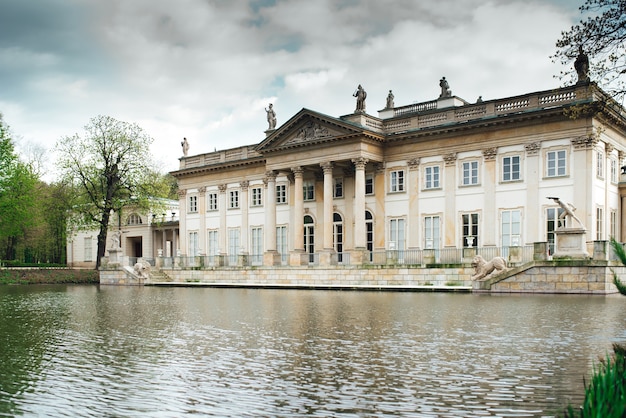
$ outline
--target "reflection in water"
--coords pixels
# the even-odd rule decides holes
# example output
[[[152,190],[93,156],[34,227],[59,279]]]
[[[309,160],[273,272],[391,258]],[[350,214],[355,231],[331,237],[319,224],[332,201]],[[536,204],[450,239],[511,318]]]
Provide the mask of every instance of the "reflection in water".
[[[590,374],[592,362],[611,348],[611,342],[626,342],[626,320],[622,315],[624,300],[619,296],[488,296],[447,294],[233,289],[207,289],[76,286],[0,286],[0,358],[0,416],[26,415],[75,416],[305,416],[545,416],[555,413],[568,403],[582,401],[583,376]]]

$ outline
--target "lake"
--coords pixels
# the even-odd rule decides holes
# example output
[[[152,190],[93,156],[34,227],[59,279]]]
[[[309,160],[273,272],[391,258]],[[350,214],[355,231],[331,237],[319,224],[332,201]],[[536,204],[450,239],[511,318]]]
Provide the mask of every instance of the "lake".
[[[626,300],[623,296],[549,295],[488,295],[433,293],[256,289],[127,287],[75,285],[34,286],[0,286],[0,416],[80,416],[153,417],[208,416],[231,417],[284,417],[305,416],[370,417],[403,416],[414,417],[555,416],[569,403],[581,404],[584,393],[583,378],[588,379],[598,357],[611,352],[612,342],[626,343]]]

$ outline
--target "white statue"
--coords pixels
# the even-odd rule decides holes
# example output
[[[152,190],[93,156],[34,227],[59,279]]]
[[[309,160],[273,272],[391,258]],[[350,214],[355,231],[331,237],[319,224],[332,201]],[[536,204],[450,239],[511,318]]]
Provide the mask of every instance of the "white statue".
[[[553,200],[564,210],[559,216],[559,220],[563,220],[568,217],[577,221],[581,228],[585,229],[585,228],[582,222],[574,213],[576,209],[571,203],[563,202],[557,197],[549,197],[547,198]],[[571,227],[571,220],[566,224]]]
[[[268,130],[272,130],[276,128],[276,124],[277,120],[276,118],[276,114],[273,108],[273,104],[269,103],[269,109],[266,108],[265,110],[267,114],[267,119],[269,127]]]
[[[481,255],[476,255],[473,260],[472,265],[475,269],[475,274],[470,278],[473,280],[477,280],[486,277],[491,274],[497,274],[503,271],[507,271],[507,264],[505,259],[501,257],[494,257],[491,261],[487,262]]]
[[[186,137],[185,137],[181,143],[182,148],[183,152],[183,155],[186,157],[188,154],[189,148],[189,144]]]
[[[111,239],[111,249],[120,249],[121,247],[121,238],[122,232],[119,230],[112,232]]]
[[[144,260],[140,259],[134,266],[134,271],[136,275],[140,278],[150,278],[151,267],[149,263]]]

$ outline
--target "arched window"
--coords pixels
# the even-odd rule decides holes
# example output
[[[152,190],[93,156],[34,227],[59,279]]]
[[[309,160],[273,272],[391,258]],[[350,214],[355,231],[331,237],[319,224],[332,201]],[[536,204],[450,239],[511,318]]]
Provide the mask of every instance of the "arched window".
[[[314,219],[309,215],[304,216],[304,246],[305,250],[309,255],[309,263],[313,263],[314,261],[315,246],[314,239]]]
[[[127,219],[127,225],[139,225],[143,224],[142,218],[136,213],[133,213],[129,215]]]
[[[374,248],[373,244],[374,240],[374,235],[373,216],[370,211],[365,211],[366,236],[366,247],[369,253],[370,261],[372,261],[373,257],[373,252]]]
[[[342,263],[343,259],[343,224],[341,215],[338,213],[333,213],[333,240],[334,248],[337,254],[337,259],[338,263]]]

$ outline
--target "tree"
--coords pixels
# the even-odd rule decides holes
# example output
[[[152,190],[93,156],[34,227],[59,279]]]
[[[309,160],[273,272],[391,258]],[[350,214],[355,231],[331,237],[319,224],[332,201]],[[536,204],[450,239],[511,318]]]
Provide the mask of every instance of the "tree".
[[[19,239],[23,237],[26,231],[36,220],[34,213],[31,209],[36,198],[35,193],[35,187],[38,180],[36,175],[31,171],[27,165],[20,161],[15,151],[13,141],[9,127],[4,122],[2,115],[0,113],[0,245],[2,245],[2,258],[12,260],[16,259],[16,250]]]
[[[582,20],[567,31],[562,32],[561,37],[556,43],[557,53],[552,57],[554,61],[560,61],[564,66],[576,61],[582,50],[589,56],[589,73],[592,79],[597,81],[609,94],[619,101],[626,96],[626,84],[624,78],[626,71],[626,0],[587,0],[579,9],[584,14],[590,14],[586,20]],[[569,76],[573,79],[577,76],[577,72],[571,67],[568,71],[560,73],[562,79]]]
[[[138,125],[120,121],[107,116],[99,116],[92,119],[85,127],[84,138],[78,135],[62,138],[57,145],[59,153],[59,165],[66,183],[74,187],[72,206],[77,217],[73,218],[78,228],[98,228],[96,269],[100,267],[101,259],[105,254],[107,233],[112,213],[121,211],[124,206],[131,204],[137,207],[149,208],[152,202],[150,198],[161,194],[160,185],[154,175],[156,171],[149,148],[153,141]]]

